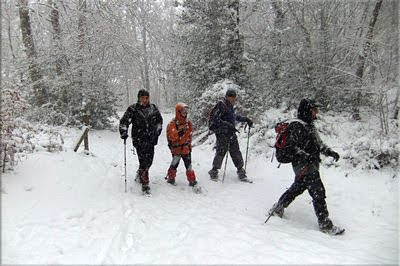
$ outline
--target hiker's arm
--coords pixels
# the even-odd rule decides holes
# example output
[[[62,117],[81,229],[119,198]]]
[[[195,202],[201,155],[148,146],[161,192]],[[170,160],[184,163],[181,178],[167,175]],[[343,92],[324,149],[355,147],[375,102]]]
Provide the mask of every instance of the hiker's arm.
[[[119,126],[119,130],[121,137],[121,138],[126,139],[128,135],[128,130],[129,126],[132,122],[133,116],[133,112],[130,106],[128,108],[120,120]]]

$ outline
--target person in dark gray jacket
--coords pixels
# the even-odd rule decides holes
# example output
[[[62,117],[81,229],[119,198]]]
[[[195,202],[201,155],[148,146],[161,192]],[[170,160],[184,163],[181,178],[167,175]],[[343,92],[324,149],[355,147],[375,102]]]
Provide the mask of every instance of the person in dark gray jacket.
[[[221,167],[226,152],[229,151],[233,162],[236,168],[239,179],[244,182],[251,182],[251,180],[247,177],[245,169],[243,168],[244,164],[242,154],[239,148],[238,140],[236,134],[237,130],[234,125],[236,121],[247,123],[250,128],[253,124],[252,120],[246,117],[235,114],[233,106],[236,100],[237,95],[235,89],[228,89],[224,99],[219,101],[214,108],[215,112],[214,111],[211,121],[213,130],[216,135],[216,153],[212,165],[212,169],[208,172],[212,181],[218,181],[218,171]]]
[[[314,100],[308,99],[302,99],[299,104],[297,117],[303,122],[296,121],[289,124],[288,131],[287,146],[292,148],[291,154],[293,154],[292,165],[295,174],[295,178],[294,182],[291,186],[279,199],[273,206],[269,212],[272,215],[283,217],[284,209],[289,206],[292,201],[307,189],[313,200],[314,211],[318,219],[319,227],[321,231],[336,234],[341,233],[345,230],[335,226],[329,218],[329,214],[325,200],[326,196],[324,186],[320,177],[319,166],[321,161],[320,154],[333,157],[337,162],[340,158],[339,154],[331,149],[322,142],[313,123],[317,116],[319,104]]]
[[[139,167],[137,174],[142,185],[142,191],[145,193],[150,194],[149,178],[149,169],[152,164],[154,156],[154,146],[157,145],[160,133],[161,135],[163,119],[156,105],[149,102],[149,92],[146,90],[140,90],[138,93],[138,102],[128,107],[122,118],[120,120],[119,129],[121,138],[125,141],[128,137],[128,129],[130,124],[132,125],[131,134],[133,146],[135,147],[139,161]]]

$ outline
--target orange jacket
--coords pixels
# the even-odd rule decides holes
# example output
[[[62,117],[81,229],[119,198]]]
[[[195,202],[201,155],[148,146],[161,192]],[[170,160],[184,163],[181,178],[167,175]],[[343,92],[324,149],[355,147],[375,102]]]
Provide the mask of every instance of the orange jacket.
[[[192,148],[191,141],[192,141],[193,127],[192,122],[188,120],[182,116],[181,111],[185,108],[187,108],[187,105],[183,103],[178,103],[175,108],[175,118],[170,121],[167,127],[167,138],[169,147],[173,155],[186,155],[190,153]],[[181,136],[179,136],[178,132],[184,129],[184,134]]]

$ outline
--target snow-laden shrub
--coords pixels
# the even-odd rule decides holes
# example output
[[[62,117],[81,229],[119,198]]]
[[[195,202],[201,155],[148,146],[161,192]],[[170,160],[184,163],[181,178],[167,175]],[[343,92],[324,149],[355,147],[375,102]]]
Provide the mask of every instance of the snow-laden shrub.
[[[208,120],[209,114],[211,110],[216,104],[220,100],[225,97],[226,91],[229,89],[235,89],[237,93],[237,99],[234,107],[237,113],[241,115],[246,115],[250,114],[249,98],[245,90],[230,80],[224,80],[209,87],[204,91],[200,97],[195,100],[190,108],[190,117],[193,122],[196,129],[196,134],[202,133],[208,129]]]
[[[369,114],[368,120],[360,121],[354,121],[351,117],[350,113],[340,113],[332,112],[324,113],[322,110],[318,120],[314,122],[318,130],[320,136],[324,143],[339,153],[342,159],[338,162],[332,163],[332,159],[321,156],[322,162],[325,166],[340,165],[354,167],[359,167],[363,169],[379,169],[383,167],[390,167],[395,168],[400,166],[400,139],[398,135],[398,123],[392,119],[389,124],[390,130],[388,135],[382,134],[379,121],[379,117],[374,117]],[[252,146],[252,152],[258,154],[265,153],[268,158],[274,156],[274,146],[276,135],[274,128],[277,122],[290,118],[295,118],[298,112],[294,109],[289,111],[284,107],[280,109],[268,109],[260,118],[260,122],[255,125],[252,131],[251,143],[255,143]]]
[[[348,160],[354,167],[361,165],[362,168],[373,169],[379,169],[386,166],[391,167],[400,167],[400,140],[397,133],[393,133],[388,135],[383,135],[379,130],[368,132],[358,129],[352,137],[349,145],[343,146],[344,152],[343,158]]]
[[[32,125],[22,119],[19,119],[20,114],[27,112],[29,105],[23,98],[17,87],[4,82],[3,85],[1,101],[0,124],[1,132],[0,155],[0,165],[3,172],[6,169],[12,169],[18,159],[20,154],[26,152],[33,152],[34,146],[26,136],[32,132]],[[19,132],[24,132],[27,134],[19,134]]]
[[[23,118],[22,115],[27,113],[31,113],[32,108],[22,96],[18,87],[4,82],[3,86],[1,102],[0,125],[1,132],[0,155],[0,167],[1,171],[12,170],[15,165],[29,154],[36,150],[45,150],[51,152],[63,150],[63,146],[64,142],[61,133],[55,128],[39,124],[35,125]]]

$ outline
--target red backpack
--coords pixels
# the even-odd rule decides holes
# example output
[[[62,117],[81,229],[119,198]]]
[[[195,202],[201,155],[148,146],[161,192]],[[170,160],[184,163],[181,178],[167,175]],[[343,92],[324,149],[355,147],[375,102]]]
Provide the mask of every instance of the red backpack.
[[[298,122],[302,124],[305,124],[302,120],[294,118],[295,119],[288,119],[280,122],[276,124],[275,129],[276,133],[277,133],[276,137],[276,141],[274,146],[276,150],[275,154],[276,158],[279,163],[291,163],[293,159],[293,151],[291,147],[287,146],[287,139],[290,133],[288,129],[289,125],[293,122]]]

